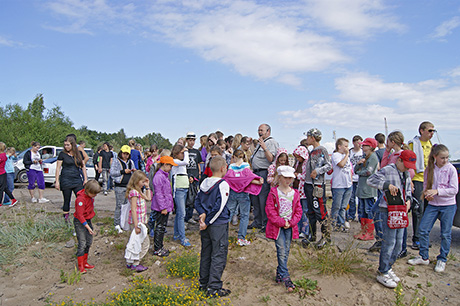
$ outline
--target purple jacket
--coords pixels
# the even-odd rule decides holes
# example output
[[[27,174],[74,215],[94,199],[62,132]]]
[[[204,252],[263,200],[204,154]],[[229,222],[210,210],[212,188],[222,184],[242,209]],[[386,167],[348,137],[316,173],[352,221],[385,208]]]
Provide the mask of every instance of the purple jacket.
[[[458,178],[456,168],[452,164],[448,163],[440,168],[435,164],[434,167],[433,180],[432,189],[438,189],[438,194],[434,196],[433,200],[428,202],[430,205],[437,206],[441,206],[456,205],[456,195],[458,192]],[[424,189],[426,189],[427,176],[427,172],[425,170],[424,175]]]
[[[161,211],[165,209],[169,212],[173,211],[174,205],[173,201],[171,184],[168,177],[168,173],[164,171],[160,168],[156,173],[153,179],[152,184],[154,188],[154,195],[152,199],[151,209],[157,211]]]

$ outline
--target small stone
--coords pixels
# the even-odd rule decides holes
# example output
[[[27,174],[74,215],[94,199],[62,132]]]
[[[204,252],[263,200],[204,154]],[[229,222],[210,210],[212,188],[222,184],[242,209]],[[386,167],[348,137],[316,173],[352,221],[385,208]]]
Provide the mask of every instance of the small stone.
[[[73,248],[75,246],[75,242],[74,239],[71,239],[65,243],[65,247],[68,248]]]
[[[161,264],[161,263],[158,259],[155,263],[155,265],[160,266]]]

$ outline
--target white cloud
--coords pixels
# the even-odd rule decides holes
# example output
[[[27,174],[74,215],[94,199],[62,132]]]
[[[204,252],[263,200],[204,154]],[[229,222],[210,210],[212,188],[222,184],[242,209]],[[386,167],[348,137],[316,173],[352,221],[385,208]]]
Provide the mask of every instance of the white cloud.
[[[2,45],[8,47],[19,47],[23,46],[23,43],[11,40],[7,38],[0,36],[0,46]]]
[[[434,38],[443,38],[448,35],[452,34],[453,30],[460,26],[460,16],[456,16],[452,18],[446,21],[445,21],[437,27],[436,28],[434,32],[431,36]]]

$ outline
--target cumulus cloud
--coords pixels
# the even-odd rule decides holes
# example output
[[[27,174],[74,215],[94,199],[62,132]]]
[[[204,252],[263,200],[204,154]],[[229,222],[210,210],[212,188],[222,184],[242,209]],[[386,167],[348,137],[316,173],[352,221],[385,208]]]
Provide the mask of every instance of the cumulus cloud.
[[[456,16],[442,23],[437,27],[436,28],[434,32],[431,36],[434,38],[443,38],[448,35],[452,34],[453,30],[459,27],[460,25],[460,16]]]

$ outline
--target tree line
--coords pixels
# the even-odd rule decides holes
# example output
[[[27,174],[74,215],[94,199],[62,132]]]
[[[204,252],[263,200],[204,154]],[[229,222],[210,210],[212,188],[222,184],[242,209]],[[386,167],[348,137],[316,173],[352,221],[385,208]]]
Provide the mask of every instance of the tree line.
[[[44,105],[44,98],[42,94],[38,94],[33,101],[28,104],[25,108],[18,104],[8,104],[4,106],[0,106],[0,141],[4,142],[8,147],[14,147],[18,150],[24,150],[30,147],[31,141],[38,141],[43,145],[49,145],[62,146],[65,136],[72,133],[76,135],[78,140],[84,140],[88,147],[95,149],[105,142],[109,142],[117,153],[122,145],[127,144],[130,139],[133,139],[145,148],[149,148],[152,144],[156,144],[160,148],[165,148],[170,149],[172,145],[169,140],[165,138],[159,133],[150,133],[142,137],[128,137],[123,128],[114,133],[109,133],[92,130],[85,126],[75,128],[69,117],[65,115],[60,106],[55,106],[50,109],[46,109]]]

